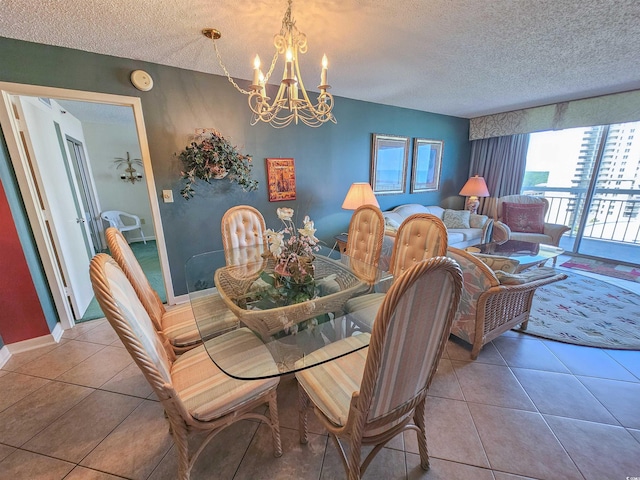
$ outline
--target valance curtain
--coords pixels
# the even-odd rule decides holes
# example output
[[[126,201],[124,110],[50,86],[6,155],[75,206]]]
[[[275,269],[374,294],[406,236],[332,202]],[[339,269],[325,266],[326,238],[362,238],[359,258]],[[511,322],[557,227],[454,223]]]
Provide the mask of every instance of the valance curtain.
[[[495,218],[496,212],[497,198],[507,195],[519,194],[523,182],[526,164],[526,159],[529,141],[529,134],[514,135],[481,139],[472,141],[471,156],[469,176],[478,175],[484,177],[491,197],[480,198],[479,212]]]

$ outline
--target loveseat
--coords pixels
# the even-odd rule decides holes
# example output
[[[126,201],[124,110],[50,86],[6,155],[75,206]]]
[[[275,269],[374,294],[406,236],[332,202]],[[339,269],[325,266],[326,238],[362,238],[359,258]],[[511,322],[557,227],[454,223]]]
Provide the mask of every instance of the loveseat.
[[[468,210],[451,210],[436,206],[426,206],[418,204],[403,204],[389,211],[382,212],[385,220],[385,242],[393,241],[395,233],[402,222],[412,214],[421,213],[431,214],[441,219],[447,228],[448,240],[448,245],[458,248],[463,248],[491,241],[494,221],[485,215],[470,214]]]

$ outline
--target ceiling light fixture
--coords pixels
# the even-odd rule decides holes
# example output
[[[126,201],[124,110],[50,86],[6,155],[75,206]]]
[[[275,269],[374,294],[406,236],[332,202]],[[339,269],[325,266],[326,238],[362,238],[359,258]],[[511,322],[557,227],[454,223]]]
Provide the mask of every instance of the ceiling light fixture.
[[[311,127],[317,127],[329,121],[337,123],[332,113],[333,105],[333,96],[326,91],[331,87],[327,84],[327,56],[323,55],[320,85],[316,88],[320,91],[315,106],[310,100],[303,83],[298,61],[298,54],[304,54],[307,50],[307,36],[298,30],[291,13],[292,0],[288,0],[288,7],[283,18],[280,33],[274,36],[275,53],[268,72],[265,76],[260,69],[260,60],[257,54],[255,58],[253,80],[249,91],[240,88],[230,75],[223,63],[216,44],[221,35],[219,31],[211,28],[203,29],[203,35],[213,40],[214,47],[219,63],[230,83],[240,92],[248,96],[248,103],[253,113],[250,125],[255,125],[260,121],[271,124],[275,128],[287,127],[293,120],[296,124],[300,121]],[[284,73],[277,93],[273,101],[266,94],[266,85],[274,69],[280,54],[285,58]]]

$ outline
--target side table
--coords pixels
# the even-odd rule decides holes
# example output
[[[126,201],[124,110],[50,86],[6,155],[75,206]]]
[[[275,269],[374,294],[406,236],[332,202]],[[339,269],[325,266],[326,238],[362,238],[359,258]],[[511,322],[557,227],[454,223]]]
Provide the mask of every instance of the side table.
[[[335,239],[337,244],[338,250],[341,253],[345,253],[346,251],[347,244],[348,240],[348,234],[344,233],[337,235],[333,238]]]

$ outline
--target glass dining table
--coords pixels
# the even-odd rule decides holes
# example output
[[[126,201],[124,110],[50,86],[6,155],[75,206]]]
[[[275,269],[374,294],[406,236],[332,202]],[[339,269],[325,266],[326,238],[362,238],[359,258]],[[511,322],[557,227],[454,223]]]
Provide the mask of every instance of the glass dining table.
[[[354,317],[363,314],[355,308],[349,308],[349,299],[387,289],[392,276],[377,267],[351,258],[342,253],[323,247],[313,255],[312,277],[302,285],[278,281],[275,261],[263,247],[246,247],[227,251],[220,250],[208,252],[191,257],[186,264],[186,277],[189,296],[197,325],[203,339],[205,348],[212,360],[222,371],[233,378],[250,380],[284,375],[323,363],[367,347],[371,335],[362,322],[354,322]],[[247,369],[247,362],[260,358],[260,354],[248,348],[239,355],[228,352],[224,339],[238,329],[249,329],[267,347],[277,367],[263,368],[258,363]],[[212,323],[229,323],[229,315],[236,320],[223,336],[208,338]],[[217,301],[208,301],[215,296]]]

